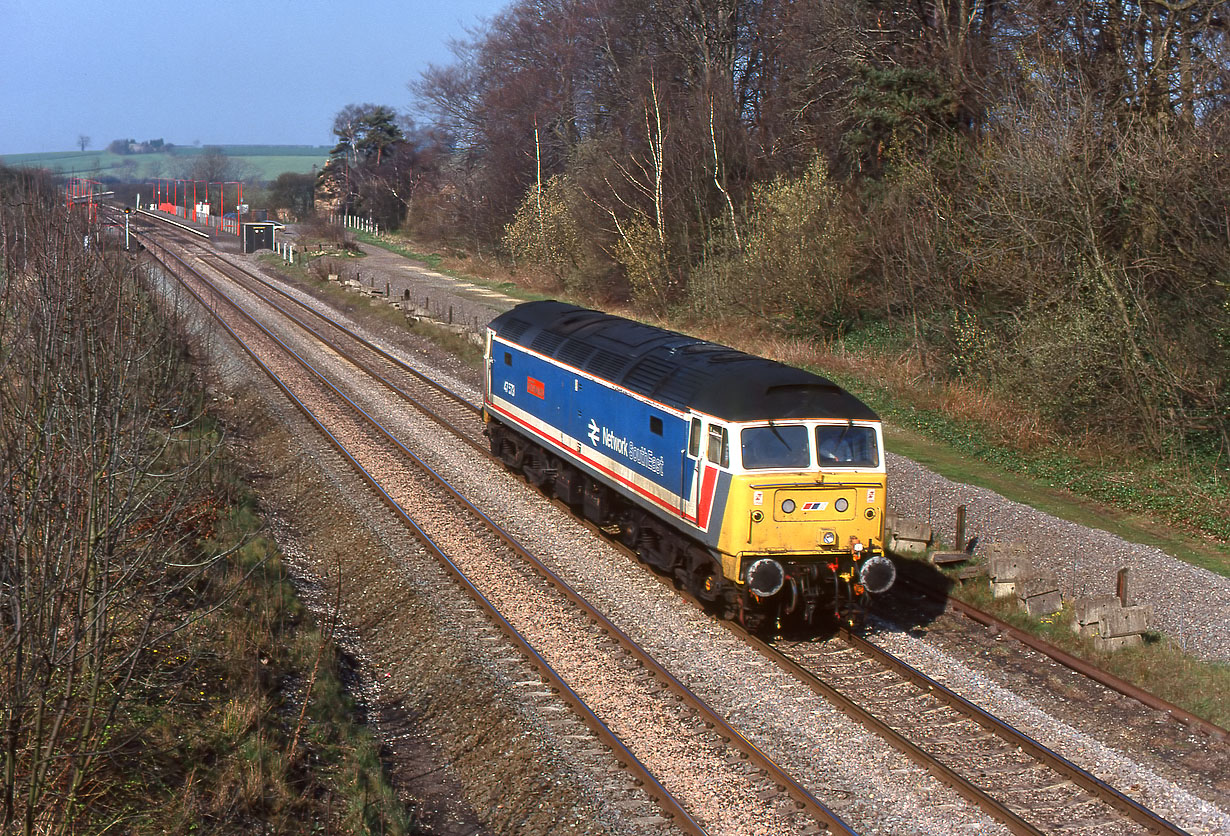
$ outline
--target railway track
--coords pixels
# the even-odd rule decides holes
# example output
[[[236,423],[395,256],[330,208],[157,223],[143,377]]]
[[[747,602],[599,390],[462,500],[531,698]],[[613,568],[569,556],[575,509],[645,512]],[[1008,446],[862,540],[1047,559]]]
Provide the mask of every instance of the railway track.
[[[867,639],[842,629],[837,639],[822,641],[780,641],[762,648],[769,657],[836,701],[857,720],[874,726],[884,737],[1017,834],[1105,834],[1142,833],[1183,834],[1183,830],[1004,721],[977,706]]]
[[[831,643],[800,642],[774,648],[749,638],[778,665],[877,732],[1016,833],[1110,833],[1133,832],[1178,833],[1184,832],[1113,788],[1026,737],[855,636],[846,635],[839,650]],[[438,391],[431,381],[388,353],[256,276],[248,274],[242,280],[252,291],[281,297],[276,307],[289,319],[407,400],[471,445],[487,452],[475,422],[477,408],[451,391]],[[896,677],[888,688],[866,683],[885,683],[885,676]],[[663,670],[652,675],[660,682],[671,677]],[[216,255],[204,254],[203,260],[220,261]]]
[[[484,452],[488,449],[481,425],[475,421],[481,411],[463,396],[426,376],[405,362],[364,337],[258,275],[235,265],[200,242],[186,237],[177,240],[192,251],[193,257],[226,273],[230,278],[264,299],[265,303],[323,343],[328,345],[369,376],[407,401],[426,416],[476,449]]]
[[[501,625],[566,700],[612,748],[617,761],[638,776],[675,826],[691,833],[757,831],[791,833],[828,832],[853,833],[842,821],[584,599],[426,465],[376,421],[273,333],[235,305],[232,316],[219,312],[219,290],[188,263],[165,250],[166,265],[205,306],[214,311],[228,331],[352,463],[387,502],[449,568],[476,601]],[[715,796],[736,799],[735,809],[715,812],[711,799]]]

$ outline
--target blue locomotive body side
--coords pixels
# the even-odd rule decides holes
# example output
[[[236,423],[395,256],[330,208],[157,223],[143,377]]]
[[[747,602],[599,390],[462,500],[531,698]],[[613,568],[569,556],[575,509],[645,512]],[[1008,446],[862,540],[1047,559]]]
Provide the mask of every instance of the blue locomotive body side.
[[[660,518],[691,528],[701,542],[714,542],[720,521],[730,474],[699,466],[688,454],[689,415],[492,334],[487,409],[549,449],[596,476]],[[703,483],[699,496],[693,490],[696,480]]]

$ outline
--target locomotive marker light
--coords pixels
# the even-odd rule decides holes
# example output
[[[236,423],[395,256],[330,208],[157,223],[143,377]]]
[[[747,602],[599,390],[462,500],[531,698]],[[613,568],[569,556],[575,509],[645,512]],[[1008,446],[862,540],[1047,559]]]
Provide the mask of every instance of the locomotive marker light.
[[[845,512],[848,508],[848,501],[844,498],[838,498],[834,504],[834,507],[837,512]]]

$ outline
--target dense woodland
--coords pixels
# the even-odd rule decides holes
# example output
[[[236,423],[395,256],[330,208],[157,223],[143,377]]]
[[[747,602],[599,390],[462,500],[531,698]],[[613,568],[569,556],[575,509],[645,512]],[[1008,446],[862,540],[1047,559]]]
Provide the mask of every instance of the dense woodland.
[[[1230,450],[1230,132],[1228,4],[1225,0],[1050,0],[929,0],[913,4],[822,0],[519,0],[454,48],[455,60],[410,83],[421,107],[417,123],[374,105],[353,105],[337,116],[338,148],[320,183],[349,208],[423,235],[509,256],[519,268],[548,274],[579,297],[624,300],[644,311],[746,321],[803,338],[874,338],[942,379],[961,379],[1027,405],[1059,434],[1111,434],[1151,450]]]

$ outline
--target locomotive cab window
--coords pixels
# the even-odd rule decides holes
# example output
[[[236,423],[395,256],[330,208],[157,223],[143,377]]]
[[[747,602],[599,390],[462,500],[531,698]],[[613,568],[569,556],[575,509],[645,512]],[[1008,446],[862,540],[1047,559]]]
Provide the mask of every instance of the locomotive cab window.
[[[795,424],[745,428],[740,432],[742,466],[747,469],[763,469],[780,468],[805,469],[810,466],[809,434],[806,426]]]
[[[709,440],[707,454],[708,460],[724,467],[729,467],[729,455],[727,431],[725,427],[709,426]]]
[[[821,468],[830,467],[876,467],[879,463],[879,455],[875,429],[871,427],[848,425],[822,425],[816,427],[816,446],[818,462]]]
[[[663,422],[661,418],[656,416],[650,416],[649,423],[650,432],[661,437],[663,434]]]

